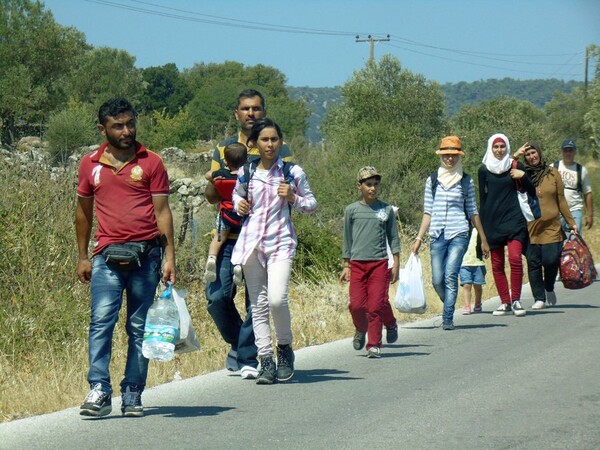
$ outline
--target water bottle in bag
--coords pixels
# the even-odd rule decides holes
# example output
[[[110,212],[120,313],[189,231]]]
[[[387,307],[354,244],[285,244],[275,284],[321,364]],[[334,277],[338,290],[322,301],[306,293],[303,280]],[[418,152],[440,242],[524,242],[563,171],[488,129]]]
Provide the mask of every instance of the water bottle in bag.
[[[161,361],[169,361],[173,358],[174,354],[175,345],[178,339],[179,321],[179,315],[177,307],[172,296],[172,286],[170,282],[167,287],[155,301],[148,311],[145,325],[144,336],[142,347],[142,352],[145,358]]]

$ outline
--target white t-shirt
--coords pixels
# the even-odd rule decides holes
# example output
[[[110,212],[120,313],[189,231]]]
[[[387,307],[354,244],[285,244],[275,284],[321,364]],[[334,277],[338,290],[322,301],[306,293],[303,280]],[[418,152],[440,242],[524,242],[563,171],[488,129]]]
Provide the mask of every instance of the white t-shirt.
[[[562,160],[559,163],[558,170],[561,176],[565,188],[564,193],[568,204],[571,211],[581,210],[583,207],[583,194],[586,194],[592,191],[588,172],[585,166],[582,166],[581,177],[582,175],[582,193],[577,192],[577,169],[576,164],[569,165],[565,165]]]

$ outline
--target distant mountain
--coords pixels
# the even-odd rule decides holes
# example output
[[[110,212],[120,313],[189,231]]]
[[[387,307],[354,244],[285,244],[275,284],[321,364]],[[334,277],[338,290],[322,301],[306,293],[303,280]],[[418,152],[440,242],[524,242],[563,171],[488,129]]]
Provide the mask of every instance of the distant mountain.
[[[447,83],[440,85],[446,97],[446,113],[450,116],[456,114],[464,104],[479,103],[490,100],[495,97],[503,95],[529,101],[538,107],[542,107],[553,98],[556,92],[570,93],[576,86],[583,86],[582,82],[571,81],[567,82],[555,79],[543,80],[516,80],[509,78],[502,79],[491,79],[472,82]]]
[[[464,104],[477,104],[501,95],[513,97],[523,100],[528,100],[538,107],[542,107],[553,98],[556,92],[570,93],[575,87],[582,86],[582,82],[571,81],[567,82],[555,79],[545,80],[516,80],[509,78],[502,79],[491,79],[472,82],[447,83],[441,85],[446,101],[446,113],[450,116],[456,114]],[[292,99],[300,97],[304,98],[312,112],[309,121],[309,126],[305,138],[313,143],[321,141],[320,125],[325,115],[327,108],[343,100],[340,87],[326,88],[288,87]]]
[[[290,98],[295,99],[299,97],[304,98],[312,112],[309,118],[309,127],[304,138],[311,142],[320,142],[322,138],[320,131],[320,127],[328,107],[340,102],[343,100],[341,93],[340,87],[326,88],[294,87],[289,87]]]

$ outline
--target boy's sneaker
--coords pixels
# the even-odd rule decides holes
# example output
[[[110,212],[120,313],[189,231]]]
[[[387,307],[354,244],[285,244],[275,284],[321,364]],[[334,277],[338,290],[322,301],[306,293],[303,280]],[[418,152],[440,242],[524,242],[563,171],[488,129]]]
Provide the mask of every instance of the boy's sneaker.
[[[241,378],[244,379],[256,379],[258,375],[258,370],[254,367],[247,365],[246,365],[241,368]]]
[[[277,360],[277,380],[281,382],[289,381],[292,377],[294,373],[294,366],[295,356],[293,351],[291,345],[278,345]]]
[[[508,315],[511,311],[511,306],[507,304],[502,303],[492,314],[495,316],[501,316]]]
[[[360,350],[364,347],[366,340],[366,333],[360,332],[361,331],[356,331],[353,340],[353,347],[356,351]]]
[[[520,301],[515,301],[513,302],[512,303],[512,307],[511,307],[514,314],[514,315],[518,317],[526,315],[526,311],[521,305]]]
[[[367,358],[381,358],[381,349],[378,347],[371,347],[367,349]]]
[[[444,331],[445,330],[454,330],[455,328],[455,326],[453,322],[446,322],[448,323],[443,323],[442,327]]]
[[[204,278],[206,283],[214,282],[217,278],[216,269],[216,257],[212,255],[210,256],[209,256],[206,263],[205,270]]]
[[[556,295],[554,291],[546,291],[546,301],[547,301],[549,305],[553,306],[556,305],[557,301],[557,299]]]
[[[386,340],[388,344],[390,344],[395,343],[398,339],[398,329],[397,325],[392,327],[386,327]]]
[[[242,287],[244,284],[242,267],[239,265],[235,265],[233,269],[233,281],[237,287]]]
[[[143,406],[141,400],[141,392],[137,386],[127,386],[124,392],[122,392],[122,403],[121,407],[122,415],[126,417],[143,417],[144,413]]]
[[[545,307],[545,302],[543,301],[538,300],[533,304],[532,309],[537,310],[544,309]]]
[[[239,370],[239,365],[237,359],[237,351],[232,349],[227,353],[225,368],[229,371],[235,372],[235,371]]]
[[[273,384],[276,380],[276,365],[272,355],[270,355],[261,357],[260,362],[261,362],[259,371],[256,380],[256,384]]]
[[[96,384],[91,386],[91,388],[80,408],[80,415],[94,417],[102,417],[110,414],[112,410],[111,395],[110,393],[103,391],[101,383]]]
[[[473,312],[476,313],[481,313],[482,311],[482,305],[480,302],[479,304],[475,304]]]

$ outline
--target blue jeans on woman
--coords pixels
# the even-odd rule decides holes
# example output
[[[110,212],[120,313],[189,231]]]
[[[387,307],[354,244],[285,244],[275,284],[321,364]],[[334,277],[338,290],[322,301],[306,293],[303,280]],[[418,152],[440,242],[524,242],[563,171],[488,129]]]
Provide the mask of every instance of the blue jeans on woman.
[[[443,231],[436,239],[431,241],[430,248],[432,272],[432,283],[435,290],[444,305],[443,314],[443,324],[452,324],[458,290],[458,276],[464,255],[467,249],[469,241],[469,237],[468,232],[461,233],[449,240],[446,240]]]
[[[89,370],[87,379],[90,385],[101,384],[104,392],[112,392],[109,368],[111,356],[113,334],[123,300],[123,291],[127,293],[126,331],[128,335],[128,343],[127,358],[124,377],[121,383],[121,393],[128,386],[135,386],[141,391],[145,388],[149,360],[142,355],[142,347],[146,315],[155,298],[155,294],[161,275],[162,249],[158,245],[151,248],[142,260],[140,268],[129,271],[113,269],[107,265],[103,255],[96,255],[93,259],[91,283],[91,320],[89,332]]]
[[[243,321],[234,302],[236,294],[236,287],[233,281],[233,266],[231,262],[231,256],[236,240],[229,239],[222,245],[217,258],[217,265],[216,269],[217,277],[215,281],[207,283],[205,291],[208,304],[207,309],[224,340],[230,345],[232,350],[237,351],[237,360],[239,368],[246,366],[257,368],[258,364],[257,357],[257,349],[254,336],[250,303],[247,290],[245,298],[246,315]]]

